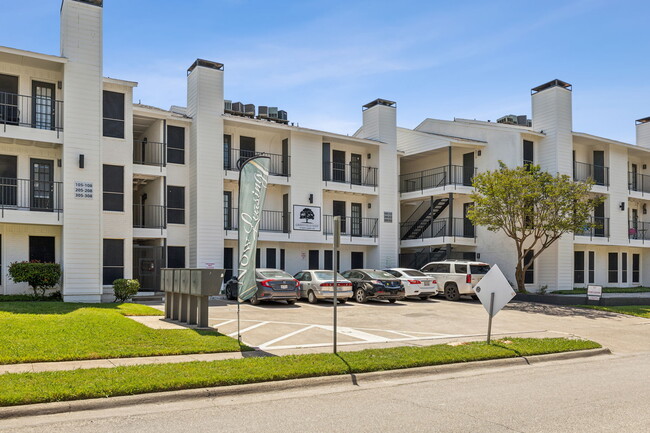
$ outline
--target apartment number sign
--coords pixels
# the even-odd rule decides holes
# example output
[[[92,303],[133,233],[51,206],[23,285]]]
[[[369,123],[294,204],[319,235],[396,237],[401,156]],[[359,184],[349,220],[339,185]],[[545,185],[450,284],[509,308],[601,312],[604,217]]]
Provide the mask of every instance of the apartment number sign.
[[[94,191],[94,187],[92,182],[80,181],[75,181],[75,199],[93,199]]]

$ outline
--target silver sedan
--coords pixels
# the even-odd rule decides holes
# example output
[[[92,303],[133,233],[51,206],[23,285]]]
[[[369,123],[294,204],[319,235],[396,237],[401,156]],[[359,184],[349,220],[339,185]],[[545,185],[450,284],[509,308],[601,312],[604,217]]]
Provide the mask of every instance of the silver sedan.
[[[316,303],[322,299],[333,299],[334,293],[333,289],[334,273],[332,270],[304,270],[295,274],[294,278],[300,282],[300,298],[306,298],[311,303]],[[344,304],[353,295],[352,288],[352,283],[339,274],[337,274],[337,300]]]

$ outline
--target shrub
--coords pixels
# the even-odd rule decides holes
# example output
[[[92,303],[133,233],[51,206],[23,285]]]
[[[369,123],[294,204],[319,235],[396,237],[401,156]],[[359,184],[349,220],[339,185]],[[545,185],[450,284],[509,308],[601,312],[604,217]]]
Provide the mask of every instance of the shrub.
[[[28,283],[32,289],[35,297],[44,297],[47,290],[53,288],[59,283],[62,274],[60,264],[52,263],[28,262],[24,261],[11,263],[9,267],[9,275],[12,280],[17,283],[24,282]]]
[[[136,294],[140,288],[140,284],[138,280],[134,279],[118,279],[113,282],[114,295],[115,297],[115,302],[123,302]]]

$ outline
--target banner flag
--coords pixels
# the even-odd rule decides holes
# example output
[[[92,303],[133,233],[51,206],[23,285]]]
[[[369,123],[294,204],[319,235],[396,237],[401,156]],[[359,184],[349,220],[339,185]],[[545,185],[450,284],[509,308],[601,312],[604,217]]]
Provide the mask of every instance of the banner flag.
[[[240,166],[239,185],[239,224],[238,239],[239,261],[238,279],[239,285],[239,297],[240,302],[251,299],[257,292],[255,269],[256,265],[255,261],[259,227],[266,194],[270,162],[270,157],[258,156],[247,160]]]

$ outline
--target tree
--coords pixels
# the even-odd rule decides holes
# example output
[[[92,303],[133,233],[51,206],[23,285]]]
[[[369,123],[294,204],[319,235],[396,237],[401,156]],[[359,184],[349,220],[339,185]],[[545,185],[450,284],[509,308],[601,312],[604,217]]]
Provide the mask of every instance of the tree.
[[[528,165],[509,169],[504,163],[500,162],[500,169],[479,174],[472,180],[475,191],[471,196],[474,204],[467,214],[473,224],[484,226],[490,231],[497,232],[501,230],[516,243],[517,261],[515,276],[518,289],[525,293],[525,274],[536,258],[562,236],[567,233],[580,232],[595,226],[591,219],[593,208],[603,200],[590,194],[593,181],[577,182],[567,175],[553,175],[541,170],[539,166]],[[533,252],[532,257],[525,264],[525,259],[529,252]]]
[[[313,211],[309,208],[304,208],[300,213],[300,219],[304,219],[306,224],[307,223],[311,220],[315,219],[315,216]]]

